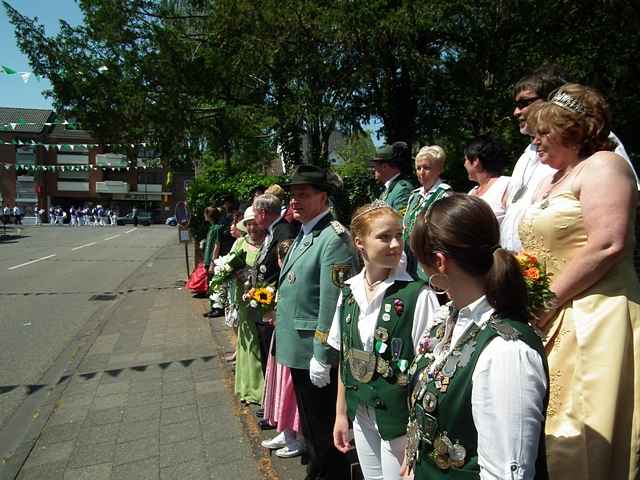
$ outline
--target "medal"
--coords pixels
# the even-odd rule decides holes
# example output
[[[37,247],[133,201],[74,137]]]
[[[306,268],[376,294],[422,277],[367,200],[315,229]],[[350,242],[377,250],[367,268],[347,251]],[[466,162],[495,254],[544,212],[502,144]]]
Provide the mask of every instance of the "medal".
[[[376,353],[380,354],[384,354],[386,352],[387,348],[387,344],[379,340],[376,340],[374,346]]]
[[[392,373],[392,369],[388,361],[380,357],[378,357],[376,368],[377,372],[381,375],[386,378],[390,377]]]
[[[375,329],[374,338],[383,342],[385,342],[388,340],[389,336],[388,330],[382,327],[379,327]]]
[[[447,456],[443,455],[435,455],[434,461],[438,468],[442,470],[447,470],[450,468],[450,464],[449,459]]]
[[[396,362],[399,358],[401,354],[403,346],[403,340],[400,338],[392,338],[391,340],[391,344],[392,360]]]
[[[466,457],[466,449],[457,441],[451,448],[449,452],[449,457],[451,465],[455,468],[461,468],[464,466]]]
[[[266,273],[267,269],[265,265],[261,265],[259,268],[260,272],[262,273]]]
[[[397,361],[397,365],[399,370],[403,373],[405,372],[408,366],[408,360],[404,359],[402,359]]]
[[[290,284],[294,284],[296,280],[296,276],[294,272],[289,272],[287,276],[287,280],[288,280]]]
[[[391,319],[390,314],[386,313],[385,312],[382,316],[382,320],[386,322],[390,321]]]
[[[437,403],[437,399],[436,395],[431,392],[426,392],[422,399],[422,405],[426,412],[431,413],[436,410]]]

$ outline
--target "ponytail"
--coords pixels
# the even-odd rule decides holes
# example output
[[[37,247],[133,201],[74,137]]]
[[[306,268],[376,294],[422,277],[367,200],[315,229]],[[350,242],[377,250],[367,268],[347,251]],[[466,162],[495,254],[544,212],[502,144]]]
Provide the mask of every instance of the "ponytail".
[[[528,296],[526,284],[517,260],[513,254],[507,250],[498,247],[493,253],[493,263],[486,275],[486,284],[485,282],[487,300],[496,311],[515,320],[527,321],[529,316],[528,309]]]

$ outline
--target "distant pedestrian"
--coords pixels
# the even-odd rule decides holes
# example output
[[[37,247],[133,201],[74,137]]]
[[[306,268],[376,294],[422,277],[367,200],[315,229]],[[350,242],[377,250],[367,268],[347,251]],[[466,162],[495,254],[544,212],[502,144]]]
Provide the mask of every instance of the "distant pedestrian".
[[[133,225],[136,227],[138,226],[138,219],[137,208],[134,207],[132,210]]]
[[[11,210],[8,206],[5,205],[2,209],[2,222],[4,226],[10,222]]]
[[[21,208],[17,205],[15,205],[13,209],[14,221],[16,225],[21,225],[22,223],[22,212]]]

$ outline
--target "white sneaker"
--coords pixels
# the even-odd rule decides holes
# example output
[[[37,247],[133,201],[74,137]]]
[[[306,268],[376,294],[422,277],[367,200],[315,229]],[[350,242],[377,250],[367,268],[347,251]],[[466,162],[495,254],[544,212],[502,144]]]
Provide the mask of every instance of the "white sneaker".
[[[289,444],[291,445],[286,445],[280,449],[276,450],[275,455],[281,458],[291,458],[296,457],[301,455],[305,450],[304,443],[296,441]]]
[[[271,439],[262,441],[261,443],[262,447],[269,449],[276,450],[280,449],[286,446],[285,435],[283,431],[275,437]]]

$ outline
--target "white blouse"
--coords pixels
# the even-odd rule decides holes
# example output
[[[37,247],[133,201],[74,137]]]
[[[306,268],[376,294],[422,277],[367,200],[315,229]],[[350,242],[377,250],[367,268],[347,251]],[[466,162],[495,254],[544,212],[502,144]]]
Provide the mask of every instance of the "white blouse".
[[[535,478],[535,465],[538,453],[538,445],[544,416],[543,403],[548,385],[541,355],[521,340],[509,341],[497,336],[492,339],[479,356],[472,377],[472,415],[478,435],[478,459],[481,480],[515,479],[526,480]],[[437,359],[454,349],[461,336],[474,324],[482,328],[486,325],[494,311],[484,295],[460,310],[456,321],[452,320],[445,325],[445,334],[440,342],[433,348]],[[450,346],[447,350],[447,338],[451,338]]]
[[[376,290],[373,300],[369,303],[366,296],[364,281],[364,269],[344,283],[350,286],[355,301],[359,306],[358,330],[365,351],[373,351],[375,329],[386,290],[397,280],[406,281],[413,281],[412,277],[406,272],[406,258],[403,252],[402,261],[385,281],[380,284]],[[412,332],[413,345],[415,354],[420,339],[425,330],[428,321],[432,319],[439,306],[437,298],[431,289],[425,286],[418,295],[414,313]],[[338,299],[336,310],[329,333],[328,344],[337,350],[341,350],[340,309],[343,300],[341,293]]]
[[[502,202],[503,196],[508,187],[509,187],[510,177],[502,176],[497,178],[491,185],[488,190],[481,195],[477,195],[477,193],[479,186],[475,187],[468,192],[471,195],[477,196],[489,204],[495,215],[500,225],[505,214],[505,209]]]

